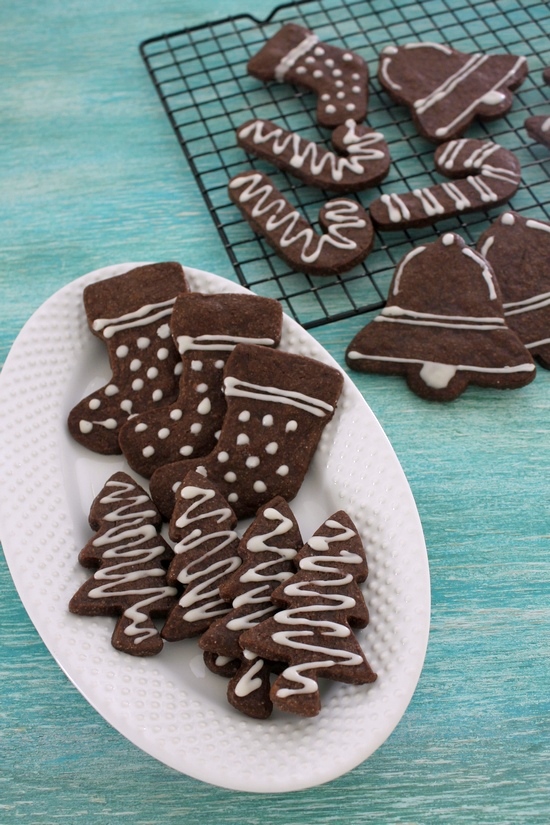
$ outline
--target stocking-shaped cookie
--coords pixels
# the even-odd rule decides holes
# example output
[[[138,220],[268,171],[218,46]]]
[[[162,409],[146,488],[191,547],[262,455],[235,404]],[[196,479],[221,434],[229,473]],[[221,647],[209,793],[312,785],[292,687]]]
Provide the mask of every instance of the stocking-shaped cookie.
[[[222,392],[223,370],[228,355],[239,341],[274,347],[279,343],[282,325],[282,307],[277,300],[248,294],[215,294],[185,293],[176,300],[171,321],[172,334],[181,357],[182,365],[178,398],[174,403],[136,415],[122,427],[119,438],[121,448],[131,467],[148,478],[159,467],[186,457],[205,456],[214,449],[226,409],[225,399]]]
[[[475,118],[491,120],[501,117],[510,110],[513,102],[512,91],[520,85],[528,74],[526,57],[509,54],[484,55],[480,53],[465,54],[443,44],[412,42],[402,46],[388,46],[381,52],[378,77],[382,85],[393,99],[409,108],[418,131],[427,138],[437,142],[446,141],[461,135]]]
[[[179,489],[169,531],[170,536],[176,543],[174,550],[175,555],[168,570],[168,582],[183,587],[183,593],[167,618],[162,631],[163,639],[173,641],[199,635],[207,629],[213,620],[227,613],[232,605],[224,600],[219,589],[222,582],[240,566],[241,560],[238,551],[239,538],[234,529],[237,520],[231,508],[212,483],[199,474],[191,472],[185,478]]]
[[[487,261],[465,244],[461,237],[452,233],[447,233],[434,243],[416,247],[403,257],[394,274],[386,306],[378,316],[357,334],[347,349],[346,359],[349,366],[357,371],[405,375],[410,388],[420,396],[432,400],[450,400],[459,396],[469,383],[496,388],[516,388],[528,384],[535,377],[535,364],[516,334],[506,325],[499,286]]]
[[[211,480],[230,503],[239,519],[254,515],[262,505],[278,495],[290,502],[299,490],[323,429],[332,417],[343,386],[343,375],[339,370],[314,359],[254,345],[239,344],[229,356],[224,373],[224,387],[227,403],[227,411],[218,443],[214,451],[206,458],[178,462],[159,468],[151,478],[151,494],[166,519],[173,511],[177,487],[190,469],[195,470]]]
[[[90,616],[119,616],[112,638],[112,644],[117,649],[136,656],[154,655],[162,649],[162,640],[151,617],[166,615],[175,603],[176,588],[168,585],[165,569],[173,554],[167,543],[157,534],[163,520],[145,491],[123,472],[117,472],[109,479],[94,501],[90,513],[89,524],[97,533],[80,552],[79,560],[83,566],[97,569],[93,576],[84,583],[70,601],[69,608],[72,613]]]
[[[515,331],[531,354],[545,369],[550,369],[550,223],[525,217],[514,212],[504,212],[479,239],[477,249],[493,268],[502,292],[505,319],[509,327]]]
[[[121,452],[118,441],[119,430],[131,414],[172,402],[177,394],[181,364],[170,330],[171,314],[176,297],[187,289],[183,268],[177,263],[159,263],[139,267],[121,275],[94,283],[85,288],[83,298],[89,325],[93,333],[107,345],[112,376],[108,384],[87,396],[72,409],[68,418],[69,431],[74,439],[89,449],[102,454],[116,454]]]
[[[351,118],[357,122],[364,120],[367,109],[367,92],[368,72],[367,65],[361,57],[353,52],[323,43],[314,33],[298,25],[290,23],[283,26],[248,63],[248,70],[251,75],[265,82],[273,80],[301,85],[317,94],[317,120],[323,126],[333,128]]]
[[[376,677],[350,627],[365,627],[368,622],[368,612],[358,583],[366,579],[368,570],[363,544],[352,521],[344,511],[339,511],[327,520],[295,557],[299,571],[272,593],[272,600],[284,608],[253,628],[242,632],[240,646],[264,658],[287,663],[287,667],[272,685],[271,698],[276,708],[306,716],[315,716],[320,712],[321,704],[317,680],[319,676],[352,684],[372,683]]]
[[[255,626],[278,609],[271,599],[272,592],[295,573],[294,557],[303,544],[297,522],[287,503],[280,497],[274,499],[261,508],[240,542],[239,553],[243,561],[241,567],[220,588],[221,595],[233,604],[231,611],[213,623],[201,637],[199,644],[202,649],[240,662],[239,669],[232,678],[228,687],[228,700],[237,709],[254,718],[266,718],[271,714],[270,683],[271,666],[262,659],[239,646],[239,638],[244,631]]]

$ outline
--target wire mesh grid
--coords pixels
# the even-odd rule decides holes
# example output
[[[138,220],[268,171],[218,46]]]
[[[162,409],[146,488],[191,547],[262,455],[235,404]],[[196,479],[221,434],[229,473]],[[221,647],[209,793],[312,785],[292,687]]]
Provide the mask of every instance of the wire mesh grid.
[[[287,83],[264,84],[247,74],[247,62],[285,22],[294,22],[313,30],[322,41],[357,52],[365,59],[370,69],[368,125],[382,132],[389,146],[393,163],[384,182],[355,196],[365,206],[385,192],[400,192],[431,185],[444,179],[433,168],[434,145],[417,134],[407,109],[394,103],[382,89],[376,76],[379,55],[384,46],[418,40],[446,43],[463,52],[509,52],[527,57],[530,75],[516,92],[512,111],[497,121],[473,124],[466,136],[492,139],[515,152],[522,166],[522,184],[508,205],[541,220],[550,220],[550,152],[530,139],[522,124],[530,114],[550,114],[550,89],[543,85],[541,71],[550,61],[550,5],[544,0],[496,0],[485,2],[466,0],[430,0],[421,3],[404,0],[304,0],[276,8],[265,22],[243,15],[147,39],[139,49],[241,284],[257,293],[280,300],[286,312],[307,329],[383,307],[395,265],[414,243],[433,240],[445,231],[457,231],[472,245],[503,208],[460,216],[423,229],[376,233],[373,251],[363,264],[340,276],[316,277],[292,271],[263,239],[254,233],[228,198],[227,184],[232,175],[253,168],[266,172],[285,196],[317,228],[318,211],[332,195],[303,184],[265,162],[249,157],[236,144],[236,129],[252,117],[267,119],[330,148],[330,131],[318,126],[315,118],[316,96]]]

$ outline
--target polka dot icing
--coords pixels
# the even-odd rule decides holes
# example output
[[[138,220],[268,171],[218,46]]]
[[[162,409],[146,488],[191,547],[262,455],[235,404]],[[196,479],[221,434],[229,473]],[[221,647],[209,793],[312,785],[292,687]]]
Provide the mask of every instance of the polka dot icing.
[[[245,410],[239,413],[238,420],[242,422],[248,422],[250,419],[250,412]]]
[[[273,426],[274,420],[272,415],[270,414],[266,414],[262,419],[262,423],[264,427],[269,427]]]
[[[137,345],[139,349],[143,350],[147,348],[149,346],[151,342],[149,338],[145,337],[139,337],[137,341]]]
[[[91,410],[95,410],[99,408],[101,406],[101,402],[98,398],[94,398],[90,400],[88,405]]]
[[[169,415],[171,420],[176,421],[180,420],[183,414],[183,411],[179,408],[175,408],[171,410]]]

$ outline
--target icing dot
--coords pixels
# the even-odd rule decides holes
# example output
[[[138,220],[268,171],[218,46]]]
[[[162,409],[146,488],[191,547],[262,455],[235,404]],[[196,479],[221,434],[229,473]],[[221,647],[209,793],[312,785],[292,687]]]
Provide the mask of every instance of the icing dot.
[[[116,355],[120,358],[126,357],[128,354],[129,350],[128,346],[124,345],[121,345],[117,347],[116,351]]]
[[[281,465],[276,471],[277,474],[281,476],[285,476],[287,475],[289,471],[289,467],[286,465]]]
[[[255,456],[251,456],[247,458],[245,463],[248,468],[253,468],[257,467],[260,463],[260,459]]]
[[[155,452],[154,448],[150,445],[143,448],[142,452],[143,456],[147,458],[152,456]]]
[[[138,378],[139,379],[135,379],[132,383],[132,388],[134,391],[138,391],[142,389],[144,385],[144,381],[142,379]]]
[[[157,330],[157,334],[161,339],[165,339],[170,337],[170,328],[168,324],[162,324]]]
[[[229,455],[226,451],[222,451],[217,455],[218,460],[220,463],[224,463],[228,461],[229,459]]]
[[[159,372],[157,368],[155,367],[150,367],[147,371],[147,376],[149,379],[153,379],[157,377]]]
[[[134,372],[140,369],[142,362],[138,359],[133,359],[130,364],[130,370]]]
[[[222,359],[220,359],[216,361],[214,365],[217,369],[222,369],[225,365],[225,361]]]
[[[190,428],[191,433],[195,435],[198,435],[202,429],[202,424],[197,422],[198,423],[193,423]]]
[[[114,384],[110,384],[106,386],[104,391],[106,396],[112,396],[118,393],[119,391],[118,387]]]
[[[208,389],[208,385],[205,383],[201,383],[196,387],[196,391],[200,393],[203,393],[207,391]]]
[[[442,242],[445,246],[449,246],[453,244],[454,242],[454,235],[451,233],[446,233],[446,234],[442,236]]]
[[[224,480],[228,482],[229,483],[233,483],[235,482],[237,477],[235,473],[232,471],[230,471],[224,475]]]
[[[249,438],[245,433],[242,433],[237,436],[236,444],[240,446],[249,444],[250,439]]]
[[[120,408],[124,411],[130,413],[133,405],[132,401],[128,399],[124,399],[120,404]]]
[[[263,426],[269,427],[268,426],[273,426],[273,416],[269,414],[263,417],[262,422]]]
[[[497,105],[506,99],[506,95],[504,93],[497,90],[491,90],[484,95],[481,99],[482,102],[488,105]]]
[[[353,93],[357,94],[361,93],[362,90],[361,87],[357,86],[353,86],[351,90]]]
[[[248,422],[250,418],[250,412],[248,411],[243,411],[238,415],[238,420],[242,422]]]
[[[296,431],[298,425],[296,421],[294,420],[289,420],[286,425],[285,430],[287,432]]]
[[[79,423],[79,428],[81,433],[86,434],[90,433],[91,432],[93,428],[93,424],[91,422],[84,420],[80,420]]]
[[[158,401],[162,399],[163,395],[163,393],[161,389],[156,389],[152,394],[152,400],[154,401]]]
[[[264,482],[260,480],[259,480],[255,482],[254,483],[253,488],[255,492],[261,493],[266,492],[267,488]]]
[[[191,365],[191,369],[194,371],[201,371],[203,367],[203,362],[199,360],[192,360]]]
[[[515,221],[515,216],[511,213],[506,213],[502,215],[501,219],[501,223],[508,226],[513,225],[514,225]]]
[[[314,57],[310,56],[307,56],[305,60],[306,63],[311,64],[315,62],[315,61]]]
[[[135,428],[135,432],[137,433],[146,431],[148,427],[146,423],[142,422],[138,424],[137,424]]]
[[[197,412],[202,415],[205,415],[211,412],[211,403],[208,398],[204,398],[200,403],[197,408]]]
[[[181,481],[176,481],[172,486],[172,491],[175,492],[178,490],[182,483]]]
[[[336,112],[336,109],[334,105],[330,104],[325,107],[325,111],[329,114]]]
[[[175,365],[174,370],[174,374],[177,375],[181,375],[181,374],[183,370],[183,364],[180,362],[179,362]]]
[[[327,67],[332,68],[334,67],[334,60],[331,58],[327,58],[324,62]]]
[[[350,62],[353,60],[353,56],[351,53],[347,53],[347,52],[342,55],[342,59],[346,62]]]
[[[296,69],[296,73],[300,75],[305,74],[307,70],[304,66],[298,66]]]
[[[238,495],[235,493],[230,493],[227,498],[228,502],[232,503],[237,501],[238,499]]]
[[[314,55],[319,56],[325,55],[324,54],[325,52],[323,48],[319,46],[317,46],[314,50]]]
[[[168,349],[164,348],[160,348],[157,352],[157,358],[160,360],[164,360],[168,357],[169,353]]]
[[[99,408],[101,404],[100,400],[96,398],[90,400],[88,405],[91,410],[95,410]]]
[[[355,110],[355,104],[351,103],[347,103],[345,108],[346,108],[347,111],[351,111],[350,112]]]
[[[181,419],[183,413],[181,409],[177,408],[170,411],[170,417],[173,421],[177,421]]]
[[[352,80],[357,81],[361,80],[360,79],[360,75],[357,73],[353,73],[351,77],[352,77]]]
[[[345,98],[345,93],[341,91],[337,93],[336,97],[341,100]]]
[[[317,79],[323,77],[323,71],[318,69],[313,72],[313,77]]]
[[[190,455],[193,451],[193,447],[190,445],[186,445],[182,447],[181,447],[179,451],[180,455],[186,456]]]
[[[335,86],[340,89],[344,87],[344,82],[341,80],[336,80],[335,82]]]
[[[162,440],[166,439],[169,435],[171,431],[167,428],[161,428],[158,432],[158,437]]]
[[[325,93],[321,95],[321,101],[325,102],[329,100],[330,100],[330,95],[327,93]]]
[[[139,349],[145,349],[149,346],[151,342],[149,338],[145,337],[139,337],[137,340],[137,345]]]
[[[219,438],[221,434],[221,430],[219,430],[215,432],[214,436],[216,440],[219,440]]]
[[[101,423],[108,429],[116,429],[117,425],[117,423],[115,419],[114,418],[110,418]]]
[[[277,442],[271,442],[266,446],[265,450],[267,453],[272,455],[276,454],[277,450],[278,450],[278,446]]]
[[[334,77],[341,77],[343,71],[337,68],[332,71],[333,78]]]
[[[196,468],[196,472],[203,476],[203,477],[207,477],[207,472],[206,468],[202,465],[201,465]]]
[[[398,51],[397,47],[390,45],[389,45],[382,50],[382,54],[391,55],[396,55]]]

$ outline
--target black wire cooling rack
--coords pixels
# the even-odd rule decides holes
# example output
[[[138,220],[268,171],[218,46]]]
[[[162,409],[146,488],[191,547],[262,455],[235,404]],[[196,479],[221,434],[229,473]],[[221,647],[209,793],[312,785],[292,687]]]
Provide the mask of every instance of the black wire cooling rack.
[[[376,234],[374,249],[365,262],[344,275],[324,279],[291,271],[262,238],[253,232],[230,201],[227,190],[228,180],[237,173],[254,167],[268,173],[277,186],[315,226],[321,205],[332,195],[307,186],[265,163],[249,157],[236,145],[235,130],[251,117],[264,117],[319,143],[327,142],[331,134],[315,123],[315,96],[289,84],[263,84],[247,74],[246,63],[285,22],[295,22],[313,30],[325,42],[356,51],[367,61],[370,71],[368,125],[383,132],[393,157],[390,173],[380,185],[357,195],[364,207],[385,191],[399,192],[430,185],[442,179],[433,171],[434,146],[417,134],[406,109],[393,103],[376,80],[378,54],[387,45],[417,40],[447,43],[464,52],[509,52],[527,57],[530,75],[517,92],[511,112],[499,120],[470,127],[468,137],[491,138],[515,152],[522,165],[522,184],[509,206],[536,218],[550,220],[550,151],[530,140],[522,125],[529,114],[550,114],[550,89],[542,83],[541,69],[550,64],[550,5],[544,0],[432,0],[413,2],[406,0],[305,0],[276,8],[265,22],[245,14],[148,39],[140,45],[140,52],[240,281],[258,294],[279,299],[287,313],[307,329],[383,307],[393,270],[401,257],[416,243],[446,231],[457,231],[472,245],[501,209],[450,219],[425,229]]]

